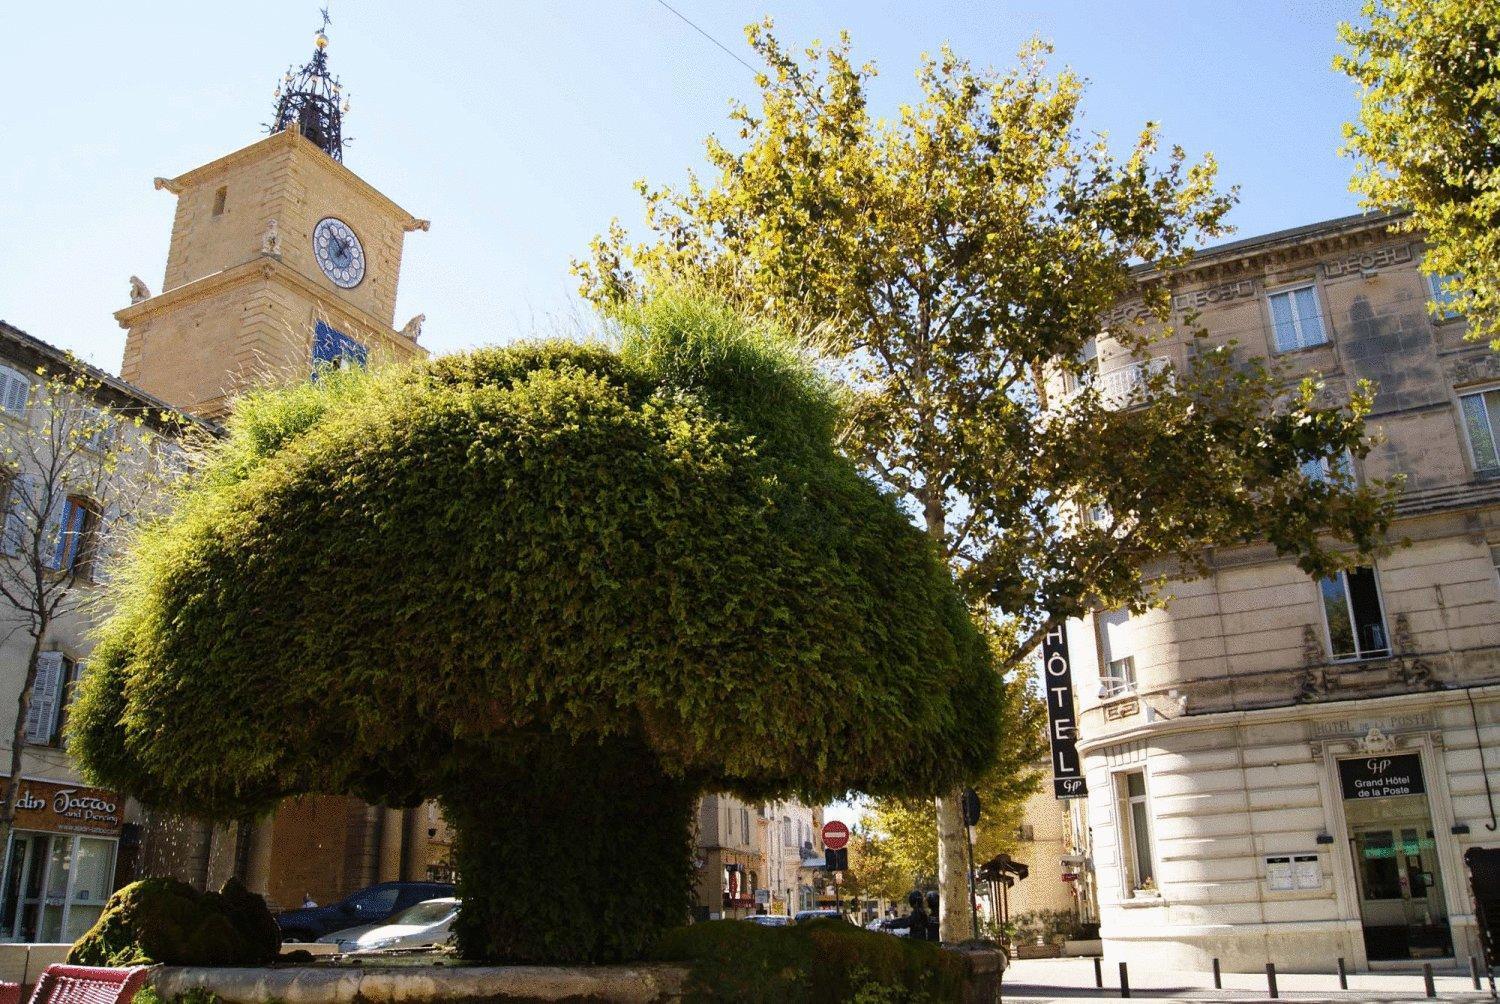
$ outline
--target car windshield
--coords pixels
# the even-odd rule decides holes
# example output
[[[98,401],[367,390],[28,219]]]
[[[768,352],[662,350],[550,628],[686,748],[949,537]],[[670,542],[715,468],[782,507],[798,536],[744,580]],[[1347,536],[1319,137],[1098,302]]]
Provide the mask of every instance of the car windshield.
[[[390,919],[389,924],[396,925],[423,926],[440,923],[449,917],[458,908],[454,902],[436,900],[418,903]]]

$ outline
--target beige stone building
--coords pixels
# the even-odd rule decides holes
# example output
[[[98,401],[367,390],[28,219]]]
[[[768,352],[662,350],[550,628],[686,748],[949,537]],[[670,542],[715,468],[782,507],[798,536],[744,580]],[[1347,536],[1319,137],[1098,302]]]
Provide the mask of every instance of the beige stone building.
[[[8,836],[0,869],[0,941],[73,941],[93,924],[112,889],[135,874],[141,846],[140,811],[116,792],[85,786],[66,749],[63,734],[77,683],[86,671],[92,642],[90,634],[105,584],[110,549],[122,502],[133,495],[130,480],[159,450],[172,448],[164,438],[148,444],[136,427],[121,423],[110,438],[135,438],[134,443],[87,440],[81,451],[57,433],[80,428],[72,410],[106,409],[125,419],[143,418],[146,431],[171,433],[174,427],[159,421],[169,406],[128,384],[87,366],[9,324],[0,321],[0,496],[4,501],[0,575],[8,596],[33,603],[37,594],[24,588],[38,557],[48,568],[49,590],[67,589],[57,600],[57,614],[45,634],[22,735],[20,782],[14,828]],[[24,608],[0,597],[0,776],[9,771],[18,702],[25,685],[32,641]],[[50,401],[42,385],[50,377],[80,374],[98,389],[86,399]],[[119,490],[90,475],[108,456],[118,464]]]
[[[694,920],[742,918],[756,913],[789,914],[815,907],[821,872],[809,863],[821,864],[821,810],[790,801],[751,804],[727,794],[709,794],[700,799],[698,817]]]
[[[1379,386],[1371,427],[1385,441],[1351,467],[1358,480],[1406,476],[1392,542],[1411,541],[1369,565],[1320,583],[1260,544],[1214,553],[1208,578],[1174,585],[1167,605],[1138,617],[1106,612],[1068,626],[1088,801],[1073,803],[1089,832],[1106,955],[1166,968],[1206,969],[1215,956],[1229,969],[1258,970],[1270,961],[1285,969],[1330,971],[1340,956],[1358,969],[1477,954],[1475,919],[1461,861],[1467,847],[1500,845],[1494,802],[1500,776],[1500,362],[1488,346],[1465,341],[1463,322],[1428,312],[1436,290],[1420,272],[1422,240],[1389,230],[1390,216],[1355,216],[1244,240],[1201,253],[1174,281],[1176,310],[1198,312],[1210,346],[1234,341],[1236,354],[1275,358],[1300,374],[1321,373],[1329,400],[1346,400],[1355,381],[1368,378]],[[1184,337],[1155,346],[1147,362],[1124,357],[1105,333],[1096,352],[1104,390],[1124,395],[1146,367],[1186,363],[1192,340]]]

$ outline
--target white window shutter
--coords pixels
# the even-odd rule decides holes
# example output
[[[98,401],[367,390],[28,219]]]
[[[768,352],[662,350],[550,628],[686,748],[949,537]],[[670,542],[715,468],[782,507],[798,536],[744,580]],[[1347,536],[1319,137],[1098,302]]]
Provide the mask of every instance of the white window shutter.
[[[62,682],[63,658],[62,652],[44,652],[39,655],[37,671],[27,712],[25,732],[27,743],[47,746],[53,738],[58,716],[58,700]]]

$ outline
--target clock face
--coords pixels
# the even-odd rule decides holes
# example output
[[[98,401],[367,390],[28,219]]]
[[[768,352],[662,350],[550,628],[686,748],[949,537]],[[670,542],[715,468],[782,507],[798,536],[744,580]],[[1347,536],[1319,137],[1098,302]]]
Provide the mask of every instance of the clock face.
[[[331,281],[341,288],[351,288],[358,285],[363,279],[365,270],[365,259],[362,246],[351,228],[338,218],[329,217],[322,220],[316,225],[313,234],[314,251],[318,264]]]

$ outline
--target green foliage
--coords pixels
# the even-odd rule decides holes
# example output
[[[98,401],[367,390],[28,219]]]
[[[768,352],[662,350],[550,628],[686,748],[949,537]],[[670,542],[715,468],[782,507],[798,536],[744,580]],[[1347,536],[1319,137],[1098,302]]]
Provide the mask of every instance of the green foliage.
[[[982,768],[996,747],[999,688],[990,657],[942,563],[894,504],[860,476],[830,441],[836,403],[793,354],[720,310],[677,294],[622,319],[622,351],[549,342],[494,349],[252,397],[230,420],[228,440],[184,490],[173,513],[143,533],[120,574],[116,612],[103,628],[69,728],[73,747],[92,779],[177,811],[236,819],[298,792],[347,792],[390,805],[443,796],[491,748],[521,761],[631,748],[630,768],[697,789],[824,799],[850,790],[910,794],[936,790]],[[631,862],[616,859],[555,923],[569,926],[626,887]],[[632,950],[604,934],[563,954],[600,959]],[[654,895],[675,910],[680,889],[669,881]],[[509,953],[503,934],[471,954]],[[601,828],[587,835],[605,846],[618,836]],[[683,819],[677,850],[688,854]]]
[[[156,988],[148,984],[137,992],[133,1000],[133,1004],[222,1004],[222,998],[211,991],[201,987],[193,987],[182,993],[173,995],[170,1001],[166,1000]],[[269,1000],[266,1004],[275,1004]]]
[[[1345,125],[1346,149],[1358,163],[1352,187],[1373,207],[1411,210],[1402,227],[1424,233],[1429,245],[1422,266],[1427,275],[1458,278],[1444,290],[1456,299],[1444,307],[1468,318],[1471,337],[1487,338],[1500,349],[1500,1],[1487,0],[1369,0],[1363,6],[1364,24],[1341,24],[1340,35],[1351,51],[1336,58],[1335,64],[1361,85],[1359,121]]]
[[[766,1004],[897,1000],[905,1002],[961,1000],[966,970],[965,960],[927,941],[914,941],[866,931],[839,920],[823,919],[776,929],[740,921],[711,921],[668,931],[651,955],[657,960],[691,964],[688,1000],[762,1002]]]
[[[973,783],[981,803],[980,820],[974,830],[974,859],[977,865],[1002,852],[1014,850],[1016,829],[1023,821],[1025,803],[1046,778],[1045,708],[1030,675],[1018,675],[1005,682],[1001,718],[1005,725],[998,741],[996,762]],[[900,901],[915,888],[926,888],[938,873],[938,843],[933,803],[912,797],[889,797],[872,800],[856,835],[847,884],[851,892],[882,896]]]
[[[1144,607],[1158,601],[1170,576],[1200,574],[1210,550],[1262,538],[1318,575],[1379,548],[1394,507],[1390,485],[1311,486],[1298,465],[1349,444],[1363,454],[1367,388],[1346,404],[1300,395],[1283,404],[1284,374],[1216,361],[1152,381],[1150,407],[1120,409],[1104,397],[1079,356],[1115,306],[1140,298],[1137,322],[1108,325],[1107,337],[1137,355],[1172,334],[1173,274],[1203,241],[1220,235],[1235,194],[1217,191],[1215,160],[1162,149],[1158,127],[1148,122],[1123,159],[1081,125],[1082,79],[1069,71],[1048,75],[1045,44],[1030,43],[1010,71],[978,70],[946,48],[918,65],[919,99],[883,120],[868,105],[867,86],[875,68],[855,62],[847,34],[800,57],[773,37],[769,20],[746,31],[762,62],[759,108],[733,107],[737,142],[707,142],[713,177],[661,188],[641,184],[648,236],[637,243],[615,222],[575,267],[585,295],[608,310],[632,303],[650,289],[700,281],[741,305],[786,322],[848,387],[845,442],[875,479],[895,493],[951,562],[971,603],[998,618],[1010,638],[1009,669],[1025,660],[1052,625],[1095,608]],[[957,806],[942,798],[944,916],[966,927]],[[1058,399],[1065,373],[1082,380],[1082,392]],[[1112,516],[1099,524],[1078,517],[1101,506]]]
[[[280,933],[262,897],[248,892],[237,879],[230,879],[219,893],[200,893],[182,881],[165,878],[151,878],[129,884],[111,895],[97,923],[76,942],[67,957],[70,964],[108,966],[155,964],[198,966],[255,965],[274,961],[280,950]]]

